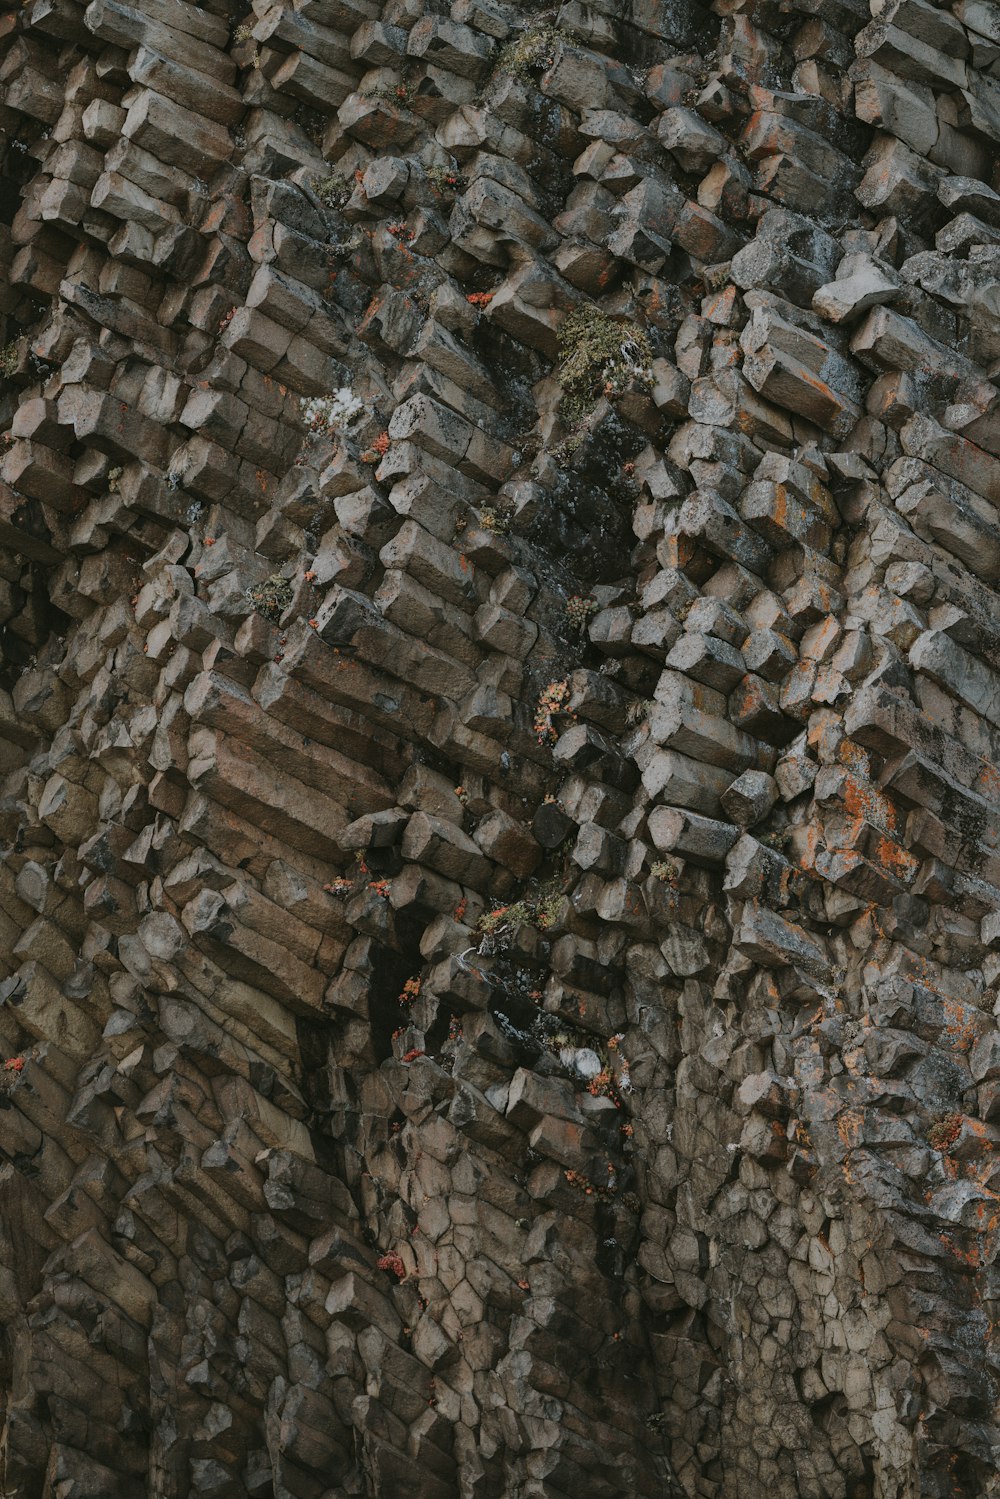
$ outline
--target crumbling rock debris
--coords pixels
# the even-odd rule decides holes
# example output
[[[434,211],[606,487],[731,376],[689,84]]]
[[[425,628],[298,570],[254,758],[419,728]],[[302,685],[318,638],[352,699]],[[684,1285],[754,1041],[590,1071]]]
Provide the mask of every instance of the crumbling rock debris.
[[[0,1419],[0,1491],[27,1499],[635,1499],[985,1499],[997,1490],[1000,877],[1000,399],[1000,25],[987,0],[568,0],[551,7],[490,0],[25,0],[0,18]]]

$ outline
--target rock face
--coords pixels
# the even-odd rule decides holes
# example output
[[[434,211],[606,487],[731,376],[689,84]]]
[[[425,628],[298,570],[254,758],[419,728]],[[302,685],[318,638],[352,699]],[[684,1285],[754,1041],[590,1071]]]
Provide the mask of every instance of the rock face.
[[[1000,975],[1000,23],[985,0],[571,0],[546,10],[503,0],[190,0],[26,0],[0,19],[0,774],[0,1489],[21,1499],[634,1499],[980,1499],[997,1493]]]

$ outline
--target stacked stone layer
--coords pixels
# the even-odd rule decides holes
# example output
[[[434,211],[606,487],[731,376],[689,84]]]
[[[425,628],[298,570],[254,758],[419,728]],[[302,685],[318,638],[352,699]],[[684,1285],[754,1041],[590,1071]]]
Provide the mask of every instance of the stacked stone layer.
[[[737,1499],[978,1499],[996,1492],[1000,903],[1000,297],[1000,22],[989,0],[573,0],[545,10],[493,0],[261,0],[246,14],[222,0],[29,0],[0,19],[0,1147],[1,1491],[46,1499],[397,1499],[677,1496]]]

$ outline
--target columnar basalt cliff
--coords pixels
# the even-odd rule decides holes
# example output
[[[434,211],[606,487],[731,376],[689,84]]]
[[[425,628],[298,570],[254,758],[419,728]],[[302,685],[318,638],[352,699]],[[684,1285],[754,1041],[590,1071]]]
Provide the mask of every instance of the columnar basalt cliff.
[[[0,1494],[26,1499],[970,1499],[997,1494],[1000,825],[1000,10],[989,0],[480,0],[96,0],[25,0],[0,18],[0,1409]]]

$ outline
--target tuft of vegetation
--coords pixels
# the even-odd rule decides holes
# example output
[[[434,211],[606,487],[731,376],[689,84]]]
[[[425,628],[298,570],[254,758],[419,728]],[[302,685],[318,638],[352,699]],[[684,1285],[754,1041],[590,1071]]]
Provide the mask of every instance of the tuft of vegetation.
[[[324,176],[314,176],[311,180],[310,185],[317,198],[328,208],[339,210],[348,202],[352,194],[354,186],[352,181],[341,173],[331,173]]]
[[[661,883],[674,885],[680,876],[682,866],[678,861],[672,858],[654,861],[650,867],[650,874]]]
[[[255,611],[270,622],[276,624],[292,601],[293,589],[291,581],[278,574],[274,574],[265,580],[246,589],[246,595]]]
[[[3,378],[10,379],[16,374],[19,362],[18,345],[15,339],[0,348],[0,374]]]
[[[650,388],[653,382],[652,369],[653,352],[647,335],[638,325],[613,318],[589,305],[567,314],[560,326],[558,338],[559,352],[558,377],[563,390],[562,409],[568,420],[575,423],[585,418],[602,395],[612,398],[623,394],[634,384]]]
[[[408,1005],[414,1003],[419,997],[421,989],[421,981],[420,977],[411,977],[405,981],[402,991],[399,996],[399,1003],[403,1005]]]
[[[370,464],[378,464],[388,451],[390,444],[389,432],[384,431],[375,438],[370,448],[363,451],[360,455],[360,461]]]
[[[939,1116],[928,1131],[927,1139],[932,1148],[942,1153],[947,1152],[956,1141],[961,1131],[963,1123],[963,1115],[954,1112]]]
[[[440,196],[451,196],[464,189],[465,181],[461,175],[452,169],[445,168],[440,166],[434,166],[427,169],[426,175],[433,191]]]
[[[589,620],[598,610],[599,606],[594,598],[580,595],[571,595],[566,602],[565,611],[571,628],[582,635],[586,631]]]
[[[534,74],[545,71],[553,65],[557,49],[561,43],[572,40],[567,31],[547,25],[531,29],[504,47],[499,55],[496,66],[497,73],[527,80]]]
[[[345,386],[327,396],[299,397],[299,409],[303,420],[310,433],[328,436],[349,425],[364,410],[364,403],[354,395],[350,388]]]
[[[26,1062],[23,1057],[17,1056],[5,1060],[0,1068],[0,1093],[7,1093],[13,1091],[14,1087],[17,1082]]]
[[[560,735],[554,721],[556,715],[569,715],[568,704],[571,694],[568,678],[549,682],[540,693],[533,722],[533,728],[538,744],[543,747],[555,745]]]
[[[558,920],[563,896],[558,886],[550,885],[533,896],[526,897],[509,905],[501,906],[480,916],[475,931],[480,940],[478,949],[481,954],[487,955],[508,949],[512,944],[519,928],[530,925],[543,932],[551,928]]]
[[[510,506],[500,506],[498,507],[484,507],[480,512],[480,518],[483,529],[498,534],[505,534],[509,529],[512,518]]]

